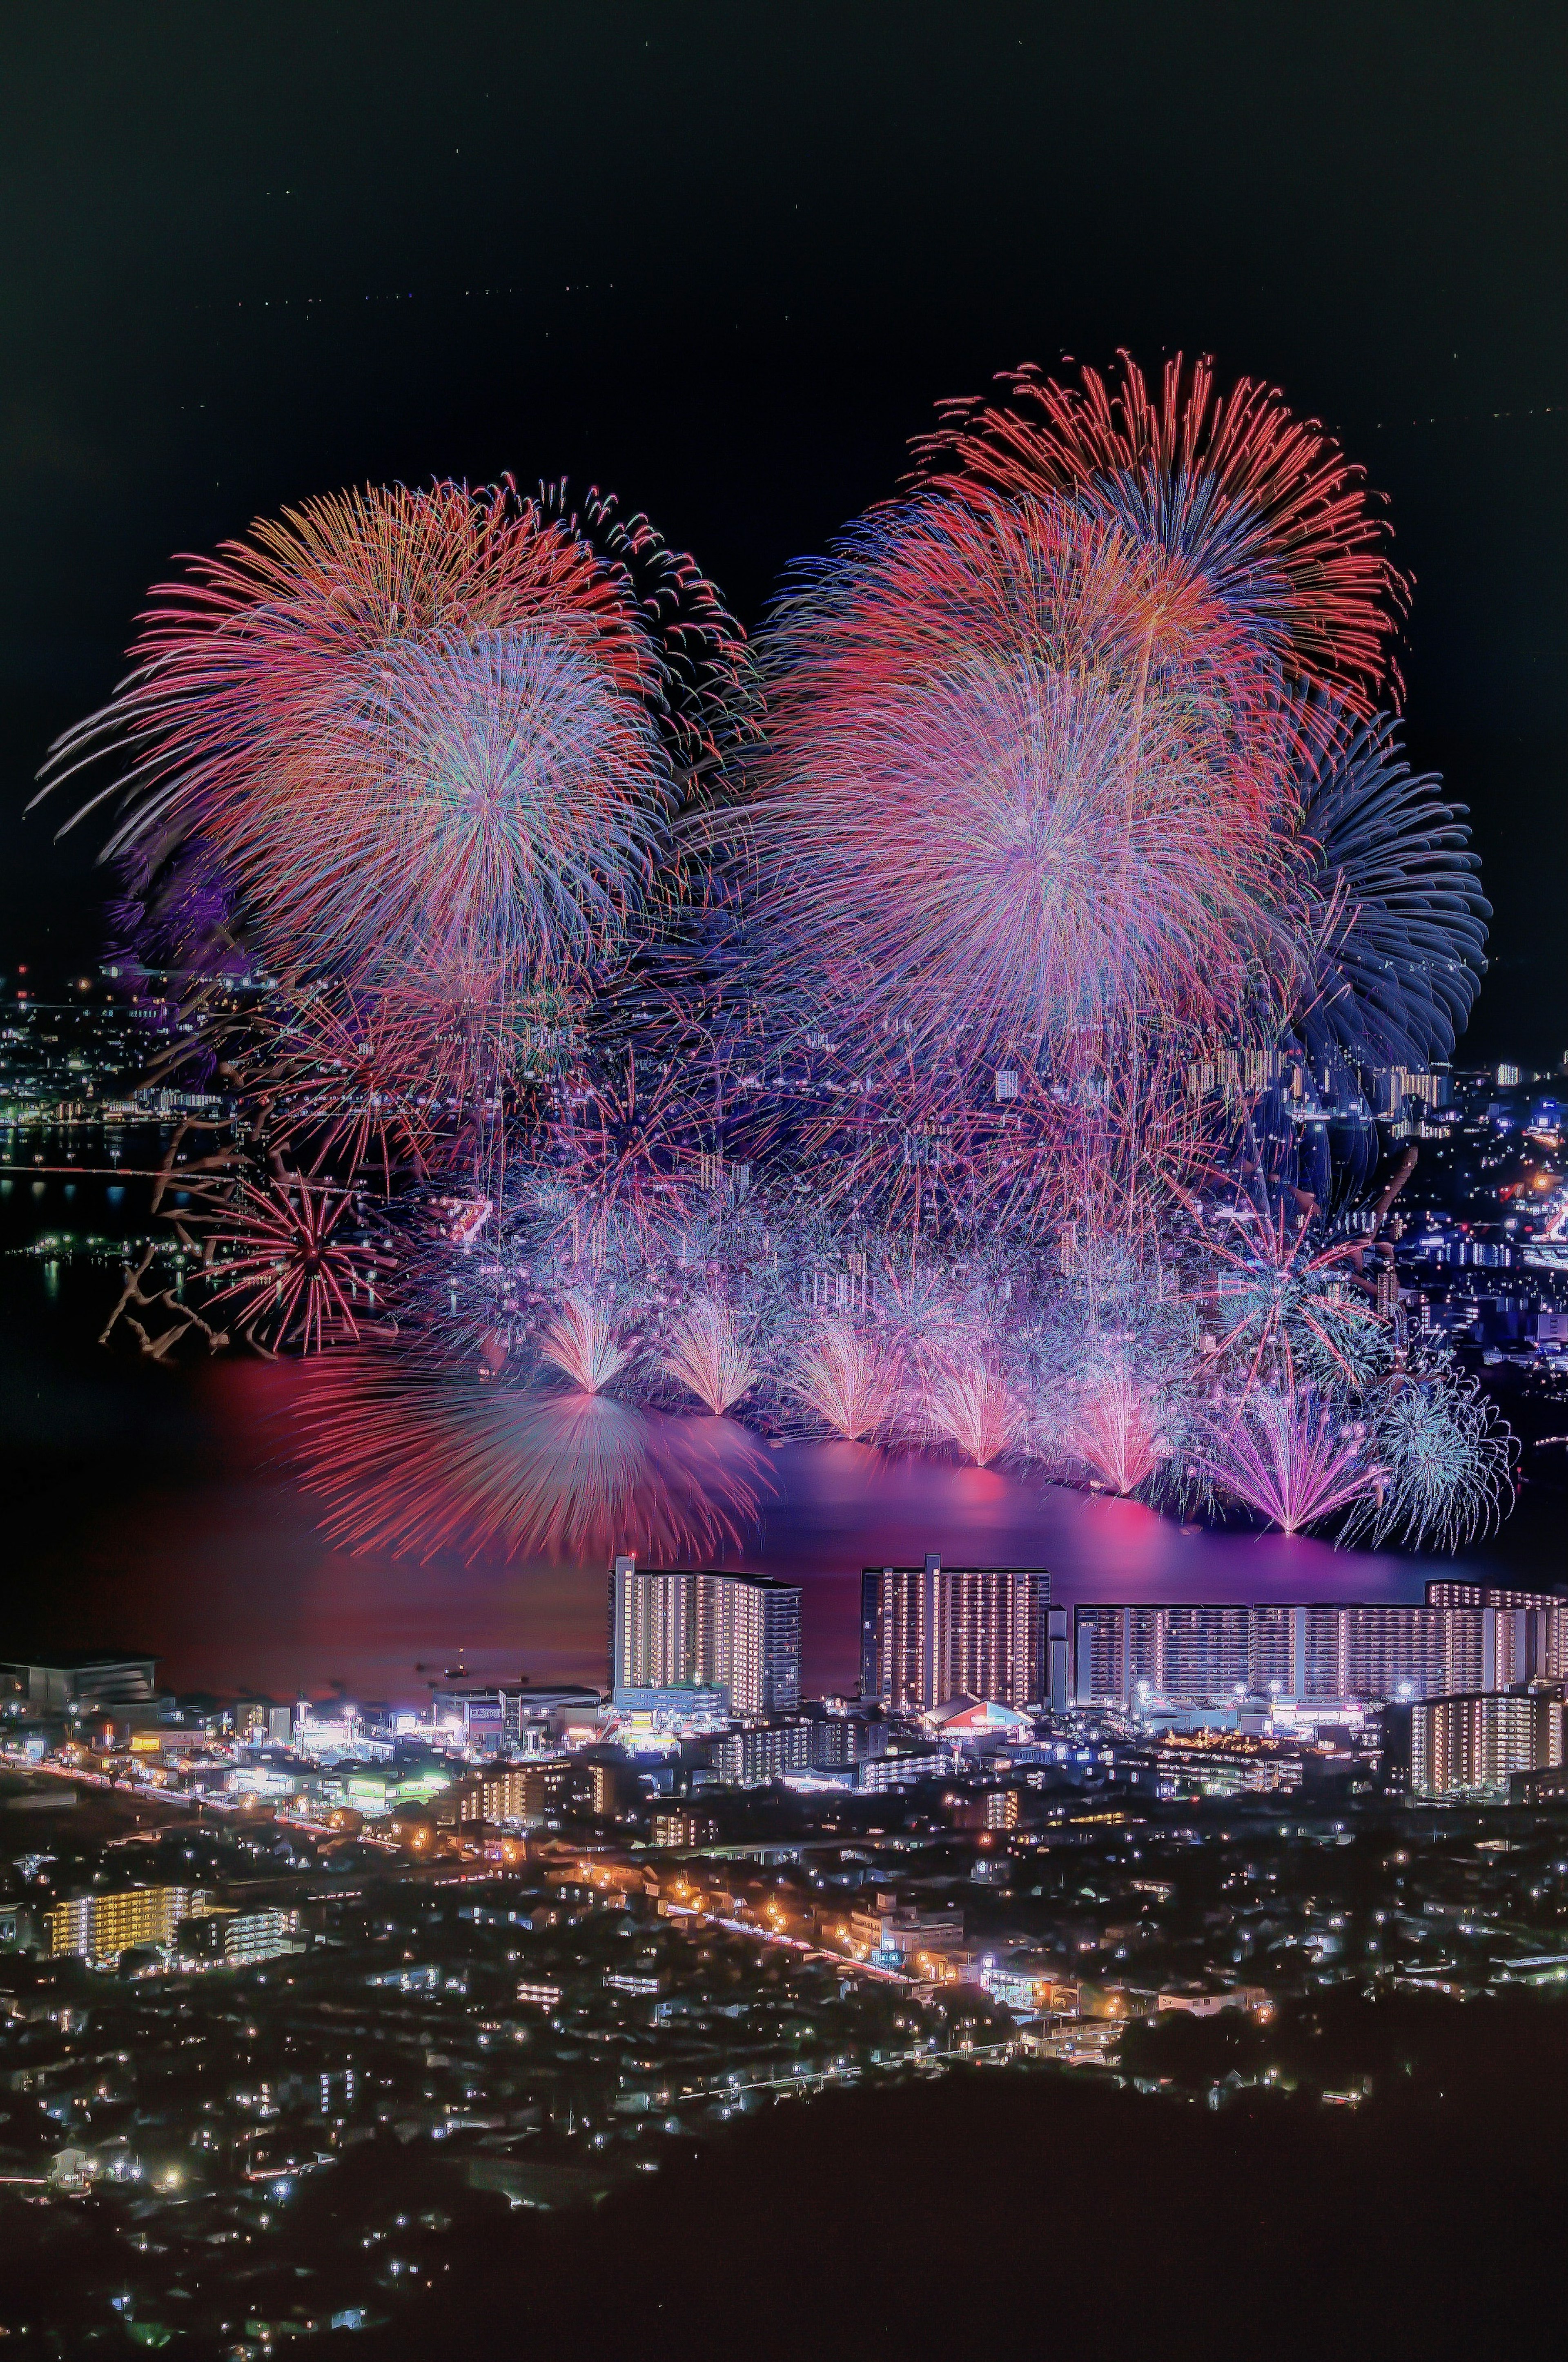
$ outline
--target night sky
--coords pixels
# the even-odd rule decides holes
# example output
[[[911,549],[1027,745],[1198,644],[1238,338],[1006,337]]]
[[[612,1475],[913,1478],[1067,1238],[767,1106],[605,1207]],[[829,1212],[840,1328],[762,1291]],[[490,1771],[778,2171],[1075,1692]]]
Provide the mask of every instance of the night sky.
[[[18,6],[0,35],[0,969],[20,955],[60,970],[93,955],[102,874],[19,810],[49,736],[108,691],[141,591],[175,553],[242,530],[253,514],[355,479],[561,475],[613,489],[694,553],[754,623],[782,567],[890,486],[934,403],[1019,361],[1210,349],[1225,374],[1263,374],[1330,425],[1392,500],[1398,558],[1418,579],[1404,661],[1415,751],[1472,807],[1497,919],[1472,1050],[1555,1060],[1568,1043],[1563,644],[1568,590],[1565,18],[1561,7],[1354,7],[634,6]]]

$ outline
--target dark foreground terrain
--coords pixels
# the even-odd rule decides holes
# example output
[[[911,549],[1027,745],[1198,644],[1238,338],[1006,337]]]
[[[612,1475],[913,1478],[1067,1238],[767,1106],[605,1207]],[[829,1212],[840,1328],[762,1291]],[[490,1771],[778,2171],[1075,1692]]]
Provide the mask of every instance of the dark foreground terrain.
[[[1376,2003],[1348,1997],[1274,2043],[1275,2086],[1213,2081],[1263,2072],[1267,2028],[1187,2022],[1138,2036],[1139,2075],[1173,2078],[1161,2094],[1046,2070],[970,2071],[927,2084],[832,2096],[733,2127],[588,2212],[546,2215],[517,2211],[469,2226],[431,2294],[389,2330],[351,2341],[364,2357],[594,2348],[749,2356],[1064,2353],[1102,2357],[1247,2354],[1472,2356],[1506,2354],[1543,2334],[1560,2349],[1559,2269],[1568,2159],[1568,2009],[1534,1996],[1459,2004],[1420,1995]],[[1365,2094],[1355,2105],[1320,2097],[1327,2075]]]

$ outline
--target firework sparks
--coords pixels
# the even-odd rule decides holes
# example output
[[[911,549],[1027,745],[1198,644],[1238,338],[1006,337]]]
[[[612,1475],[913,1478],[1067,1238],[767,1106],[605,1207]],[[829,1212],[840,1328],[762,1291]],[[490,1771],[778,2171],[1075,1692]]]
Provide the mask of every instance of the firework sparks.
[[[242,1176],[208,1187],[206,1208],[196,1219],[205,1234],[205,1260],[213,1308],[226,1307],[228,1326],[269,1351],[314,1352],[336,1340],[358,1340],[360,1319],[376,1308],[391,1266],[389,1256],[344,1231],[356,1204],[351,1192],[281,1171],[261,1187]]]
[[[951,402],[941,426],[917,447],[927,472],[980,482],[1012,497],[1070,496],[1190,566],[1290,678],[1316,681],[1364,712],[1392,680],[1391,642],[1406,601],[1406,586],[1386,555],[1387,529],[1353,467],[1319,424],[1294,418],[1277,392],[1245,378],[1222,396],[1208,362],[1168,361],[1157,394],[1126,354],[1113,379],[1086,367],[1077,386],[1060,384],[1029,366],[1005,376],[1003,399]]]
[[[732,1420],[672,1419],[598,1394],[543,1395],[411,1373],[385,1360],[348,1352],[324,1363],[302,1408],[301,1445],[304,1481],[328,1500],[327,1532],[355,1551],[386,1550],[428,1559],[435,1554],[581,1557],[626,1549],[679,1559],[741,1548],[756,1530],[762,1500],[773,1482],[765,1455]]]
[[[588,1396],[602,1393],[632,1363],[635,1348],[619,1335],[610,1312],[586,1291],[568,1291],[537,1341],[540,1355],[561,1372],[576,1390]]]
[[[678,1318],[669,1332],[660,1363],[663,1370],[716,1416],[727,1413],[755,1387],[762,1372],[729,1306],[705,1297],[694,1300]]]
[[[879,1439],[892,1432],[900,1416],[902,1395],[898,1373],[875,1338],[844,1319],[830,1319],[815,1323],[796,1350],[784,1382],[786,1391],[802,1407],[813,1423],[835,1437],[850,1441]]]
[[[1266,708],[1266,683],[1237,633],[1157,553],[1139,552],[1117,528],[1060,510],[932,494],[872,518],[783,607],[769,644],[776,685],[768,787],[754,816],[785,932],[855,1004],[918,1032],[961,1033],[978,1055],[1010,1041],[1035,1052],[1082,1033],[1120,1038],[1138,1010],[1212,1023],[1234,1017],[1275,860],[1276,783],[1250,725]]]
[[[1005,1373],[983,1355],[943,1367],[927,1390],[924,1413],[930,1431],[936,1438],[952,1444],[963,1461],[986,1468],[1015,1449],[1025,1431],[1025,1413]]]
[[[1338,1417],[1332,1405],[1309,1389],[1288,1385],[1281,1389],[1254,1388],[1240,1404],[1216,1413],[1199,1461],[1220,1493],[1251,1509],[1287,1534],[1306,1530],[1374,1494],[1383,1473],[1369,1460],[1365,1423]]]

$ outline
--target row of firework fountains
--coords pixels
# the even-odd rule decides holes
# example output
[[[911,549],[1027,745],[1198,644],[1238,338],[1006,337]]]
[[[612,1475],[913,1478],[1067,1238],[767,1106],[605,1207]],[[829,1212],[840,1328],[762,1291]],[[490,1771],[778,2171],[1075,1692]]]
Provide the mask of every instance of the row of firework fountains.
[[[1503,1511],[1512,1439],[1453,1362],[1406,1333],[1385,1225],[1406,1172],[1378,1179],[1376,1130],[1303,1121],[1273,1081],[1236,1101],[1190,1087],[1204,1061],[1277,1076],[1282,1056],[1350,1076],[1446,1059],[1478,985],[1487,915],[1462,811],[1401,756],[1394,647],[1405,599],[1379,513],[1332,440],[1264,388],[1172,364],[1154,389],[1126,362],[1064,385],[1022,370],[917,444],[911,482],[791,578],[753,645],[694,565],[603,499],[442,484],[340,494],[267,523],[155,593],[117,696],[53,750],[47,789],[110,765],[74,818],[114,805],[115,966],[180,1012],[159,1079],[218,1094],[236,1114],[180,1134],[159,1197],[192,1260],[178,1289],[136,1270],[109,1324],[162,1360],[190,1341],[301,1355],[300,1452],[340,1539],[401,1550],[720,1547],[753,1526],[773,1481],[760,1440],[815,1434],[883,1451],[935,1451],[1215,1513],[1453,1546]]]

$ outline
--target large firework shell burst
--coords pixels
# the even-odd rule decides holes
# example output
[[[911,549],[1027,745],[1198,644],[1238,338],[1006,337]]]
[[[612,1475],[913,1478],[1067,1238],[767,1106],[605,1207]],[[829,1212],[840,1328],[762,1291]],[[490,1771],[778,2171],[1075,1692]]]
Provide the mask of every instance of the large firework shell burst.
[[[523,989],[602,962],[648,894],[677,796],[676,768],[714,747],[718,682],[735,670],[736,635],[688,561],[659,558],[644,524],[612,530],[607,503],[592,503],[592,538],[562,502],[521,499],[510,483],[477,494],[456,483],[336,495],[270,522],[158,593],[133,653],[134,669],[110,706],[60,742],[50,765],[57,780],[104,751],[130,756],[111,854],[197,835],[245,897],[262,956],[279,973],[347,972],[364,985],[391,985],[452,959],[511,962]],[[665,659],[661,602],[674,610],[675,656]],[[635,584],[628,559],[656,579]]]
[[[1240,1021],[1263,910],[1274,904],[1281,802],[1293,789],[1277,759],[1268,668],[1220,602],[1163,552],[1061,502],[1017,502],[946,487],[873,513],[822,567],[805,570],[776,613],[762,655],[772,694],[768,748],[751,818],[783,955],[815,966],[839,1007],[907,1026],[920,1038],[960,1032],[972,1057],[1012,1043],[1035,1057],[1083,1042],[1118,1045],[1141,1021],[1225,1027]]]
[[[1464,807],[1445,800],[1438,778],[1410,772],[1394,720],[1384,714],[1365,723],[1345,718],[1302,734],[1307,749],[1300,788],[1299,851],[1310,918],[1303,933],[1316,939],[1297,963],[1304,995],[1288,1017],[1310,1054],[1340,1056],[1364,1066],[1402,1065],[1418,1070],[1448,1059],[1467,1021],[1484,968],[1489,905],[1480,892],[1478,859],[1471,848]]]

